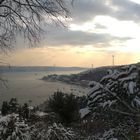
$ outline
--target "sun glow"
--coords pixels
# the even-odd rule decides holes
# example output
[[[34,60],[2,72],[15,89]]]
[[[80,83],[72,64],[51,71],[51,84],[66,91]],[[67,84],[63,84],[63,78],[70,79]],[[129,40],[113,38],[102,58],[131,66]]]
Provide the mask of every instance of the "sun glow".
[[[107,28],[103,31],[110,34],[114,36],[121,37],[128,37],[135,38],[139,36],[140,36],[140,26],[132,21],[120,21],[114,18],[107,16],[98,16],[94,19],[94,23],[98,23],[106,27]]]
[[[108,33],[114,36],[121,37],[128,37],[135,38],[140,36],[140,26],[134,22],[132,21],[120,21],[114,18],[107,16],[96,16],[95,19],[87,23],[85,23],[81,25],[75,24],[71,24],[70,26],[70,30],[79,31],[77,30],[82,31],[96,33]],[[98,24],[104,27],[104,28],[99,29],[95,27],[97,26],[95,25],[99,25]]]
[[[97,9],[95,7],[95,12],[90,20],[88,20],[77,22],[71,18],[68,17],[67,20],[62,17],[58,17],[65,23],[69,25],[67,29],[59,27],[55,28],[55,25],[51,25],[52,27],[47,29],[50,34],[46,35],[52,37],[49,40],[49,37],[45,40],[43,45],[40,45],[40,48],[24,49],[17,50],[11,54],[10,60],[7,56],[4,57],[6,62],[10,64],[17,65],[52,65],[54,64],[62,66],[85,66],[90,67],[92,62],[96,66],[104,65],[108,65],[112,64],[111,60],[113,55],[115,54],[116,64],[124,64],[138,62],[140,59],[140,54],[139,56],[140,50],[140,23],[134,20],[131,16],[135,17],[135,13],[140,11],[136,9],[132,9],[133,15],[130,16],[129,20],[119,20],[115,15],[113,18],[113,14],[98,13]],[[119,9],[121,11],[117,5],[113,5],[110,0],[105,0],[105,6],[110,6],[108,7],[119,15]],[[140,4],[140,0],[127,0],[124,2],[128,2],[128,6],[130,3],[130,8],[136,4]],[[48,43],[50,41],[55,42],[54,44]],[[48,19],[47,23],[52,23]],[[98,10],[102,12],[102,8]],[[93,38],[93,43],[91,42]],[[121,1],[118,2],[121,3]],[[96,14],[97,11],[97,16]],[[131,13],[131,9],[130,10]]]
[[[136,2],[134,3],[140,4],[140,0],[131,0],[129,1]]]
[[[70,23],[69,29],[73,31],[77,31],[78,30],[88,32],[93,32],[94,31],[96,26],[91,22],[87,22],[89,23],[85,23],[81,25],[71,24]]]
[[[116,41],[110,41],[109,44],[113,47],[102,46],[103,49],[103,47],[107,50],[112,50],[116,51],[116,50],[120,51],[133,52],[140,52],[140,43],[139,39],[140,35],[140,26],[134,22],[132,21],[120,21],[114,18],[107,16],[98,16],[94,18],[95,19],[87,23],[81,25],[71,24],[70,26],[70,30],[79,31],[89,32],[94,34],[95,33],[103,34],[102,33],[110,34],[111,36],[118,37],[119,40],[120,38],[120,42]],[[100,25],[105,28],[96,28],[96,25]],[[93,47],[92,50],[100,50],[100,48],[98,49]],[[123,39],[124,37],[124,41],[123,43]],[[88,46],[87,49],[88,51]],[[94,47],[94,44],[93,45]]]

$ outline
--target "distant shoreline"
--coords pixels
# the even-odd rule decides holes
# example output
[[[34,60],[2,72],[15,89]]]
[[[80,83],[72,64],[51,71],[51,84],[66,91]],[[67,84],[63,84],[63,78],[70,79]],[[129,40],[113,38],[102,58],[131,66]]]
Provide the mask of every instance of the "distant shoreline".
[[[83,71],[88,69],[89,68],[79,67],[64,67],[54,66],[56,67],[52,66],[0,66],[0,72],[46,72],[55,71],[53,72],[58,71],[80,71],[84,70]]]

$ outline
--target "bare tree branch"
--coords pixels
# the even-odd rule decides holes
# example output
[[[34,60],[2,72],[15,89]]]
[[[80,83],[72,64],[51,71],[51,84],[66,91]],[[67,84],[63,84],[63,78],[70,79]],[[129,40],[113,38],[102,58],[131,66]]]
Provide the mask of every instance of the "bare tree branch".
[[[0,48],[2,51],[11,49],[13,47],[17,37],[19,34],[26,39],[31,43],[35,43],[39,41],[40,39],[40,32],[42,32],[41,23],[45,21],[45,19],[51,20],[57,23],[62,24],[60,17],[65,18],[70,15],[69,14],[69,10],[68,10],[66,5],[66,1],[62,0],[0,0]]]
[[[40,41],[40,33],[42,33],[41,23],[46,21],[46,19],[53,21],[60,24],[63,24],[60,17],[64,18],[69,15],[69,12],[66,6],[66,1],[64,0],[0,0],[0,52],[6,52],[12,50],[19,35],[32,45]],[[0,84],[7,86],[6,85],[7,81],[3,79],[2,78],[0,74]],[[0,64],[4,64],[2,63],[0,63]]]

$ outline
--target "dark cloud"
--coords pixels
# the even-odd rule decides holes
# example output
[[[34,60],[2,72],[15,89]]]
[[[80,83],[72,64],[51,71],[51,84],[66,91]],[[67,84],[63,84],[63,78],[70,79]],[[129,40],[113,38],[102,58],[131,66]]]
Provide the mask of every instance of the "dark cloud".
[[[72,13],[72,19],[73,19],[72,23],[78,24],[82,24],[94,18],[95,16],[102,15],[110,16],[116,18],[120,20],[134,20],[135,22],[139,19],[140,15],[140,5],[134,3],[128,0],[75,0],[73,8],[71,9]],[[47,35],[45,35],[45,39],[43,40],[43,44],[45,44],[53,46],[60,46],[67,45],[76,46],[93,45],[98,48],[103,47],[107,47],[111,46],[109,42],[115,41],[121,43],[122,43],[132,38],[124,37],[115,37],[108,34],[91,33],[87,32],[77,31],[73,31],[65,28],[57,27],[57,28],[52,25],[50,25],[46,27],[48,31]],[[100,24],[95,24],[95,28],[101,30],[106,28],[106,27]]]
[[[118,18],[116,19],[125,20],[133,20],[135,22],[139,22],[140,16],[140,5],[128,0],[111,0],[112,4],[111,2],[112,6],[115,6],[119,9],[115,12],[112,12],[111,16]]]
[[[88,21],[89,21],[95,17],[95,16],[100,15],[109,15],[107,14],[112,12],[112,11],[110,7],[109,7],[105,4],[105,0],[75,0],[73,8],[71,9],[72,17],[74,21],[74,23],[82,23]]]
[[[91,20],[95,17],[99,15],[111,16],[120,20],[132,20],[136,22],[139,22],[140,16],[140,5],[128,0],[75,0],[73,6],[71,10],[72,15],[71,16],[73,20],[69,23],[74,23],[78,25],[86,22]],[[72,31],[68,29],[60,27],[57,26],[57,28],[51,23],[47,25],[45,23],[45,27],[42,27],[47,30],[47,35],[46,33],[44,39],[41,40],[41,44],[40,47],[42,44],[45,45],[59,46],[66,45],[72,45],[76,46],[93,45],[99,48],[102,47],[106,47],[110,46],[110,42],[113,41],[124,42],[132,38],[123,38],[115,37],[108,34],[103,34],[91,33],[79,31]],[[23,48],[24,46],[28,46],[28,43],[23,40],[23,37],[19,36],[21,37],[17,37],[18,39],[17,44],[18,48]],[[106,27],[100,24],[95,24],[95,28],[98,30],[99,29],[101,30],[106,28]],[[116,9],[113,8],[115,7]]]
[[[110,16],[116,18],[120,20],[132,20],[136,22],[139,22],[140,14],[140,5],[128,0],[81,0],[75,0],[73,8],[71,10],[73,21],[74,23],[78,23],[81,24],[87,21],[93,20],[92,19],[96,16],[101,15],[105,15]],[[108,5],[107,2],[107,1],[108,1]]]
[[[110,43],[108,42],[115,40],[113,41],[118,41],[123,42],[132,38],[128,38],[124,37],[125,38],[110,36],[112,35],[107,34],[91,33],[79,31],[72,31],[68,29],[52,29],[47,36],[44,41],[46,42],[44,43],[52,46],[58,46],[67,45],[76,46],[93,45],[102,47],[100,46],[108,47],[103,45],[108,44]]]

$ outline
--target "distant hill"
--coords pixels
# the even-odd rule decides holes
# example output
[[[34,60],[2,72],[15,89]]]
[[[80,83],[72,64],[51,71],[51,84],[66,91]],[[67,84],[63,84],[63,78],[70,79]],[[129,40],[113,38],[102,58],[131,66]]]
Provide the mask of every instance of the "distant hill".
[[[111,69],[109,70],[118,69],[121,67],[119,66],[113,66],[115,67],[109,66],[102,66],[104,67],[100,67],[92,69],[87,70],[78,74],[79,80],[86,80],[91,81],[92,80],[96,81],[100,81],[100,79],[104,76],[108,74],[108,70]]]
[[[140,67],[140,63],[136,63],[134,64],[125,65],[113,66],[105,66],[92,69],[87,70],[78,74],[81,80],[97,81],[98,82],[103,78],[101,77],[107,76],[105,75],[109,74],[110,69],[112,72],[112,70],[123,71],[121,70],[125,67],[130,67],[131,65],[135,65],[136,67]]]
[[[78,67],[61,67],[57,66],[59,67],[55,66],[56,67],[52,66],[0,66],[0,72],[39,72],[54,71],[74,71],[78,70],[76,71],[80,70],[78,71],[82,70],[86,70],[88,68]]]
[[[60,81],[72,84],[82,85],[83,86],[87,86],[90,81],[94,81],[99,82],[102,78],[108,74],[110,70],[116,70],[121,71],[121,68],[126,66],[126,67],[131,65],[122,65],[120,66],[106,66],[90,69],[87,70],[77,74],[65,75],[53,75],[45,76],[41,79],[43,80],[56,81]],[[136,63],[138,64],[130,64],[133,65],[140,66],[140,63]]]

